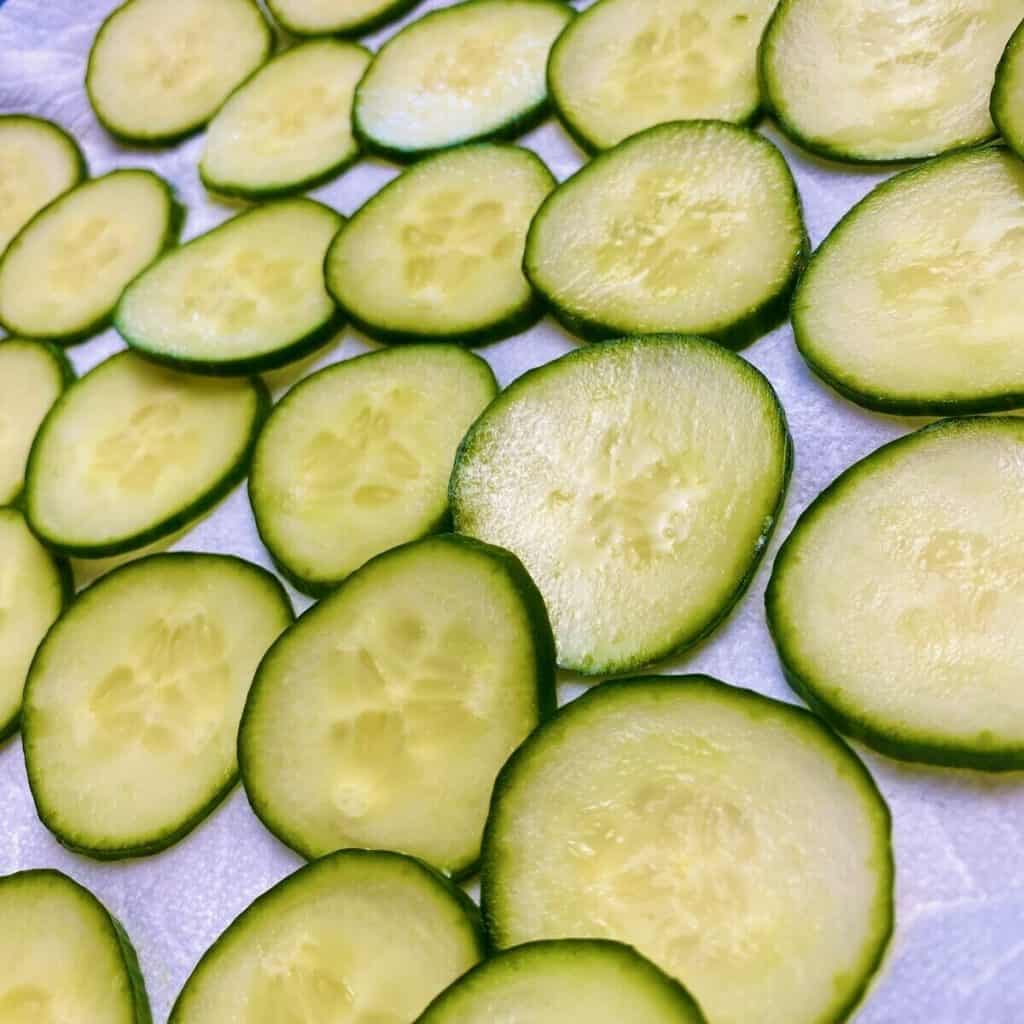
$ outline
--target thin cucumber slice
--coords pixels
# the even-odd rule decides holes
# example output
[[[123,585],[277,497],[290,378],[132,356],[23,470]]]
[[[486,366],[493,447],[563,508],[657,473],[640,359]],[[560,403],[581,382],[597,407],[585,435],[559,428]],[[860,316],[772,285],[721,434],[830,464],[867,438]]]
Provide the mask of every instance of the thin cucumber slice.
[[[794,180],[780,152],[762,136],[722,121],[667,123],[640,133],[594,159],[552,193],[536,214],[527,237],[524,267],[527,276],[568,329],[589,340],[660,331],[696,333],[736,348],[751,342],[784,319],[791,290],[804,260],[807,239]]]
[[[1024,769],[1024,701],[1018,684],[1024,668],[1024,644],[1019,626],[1024,609],[1024,419],[1005,417],[946,420],[888,444],[851,467],[823,492],[803,514],[777,557],[766,597],[769,624],[792,687],[835,726],[888,755],[902,759],[989,770]]]
[[[757,62],[758,43],[777,0],[600,0],[567,25],[551,51],[548,68],[548,84],[553,105],[572,136],[588,150],[611,148],[630,135],[664,122],[693,119],[716,119],[738,123],[753,122],[760,108]]]
[[[173,142],[199,129],[213,116],[231,92],[270,56],[273,42],[271,31],[254,0],[128,0],[105,20],[97,33],[89,57],[85,86],[89,100],[101,124],[118,139],[129,143],[162,144]]]
[[[102,860],[157,853],[190,832],[219,803],[237,779],[236,735],[246,696],[258,663],[271,643],[292,622],[292,611],[282,587],[269,572],[236,558],[219,555],[177,553],[153,555],[116,569],[85,590],[48,633],[33,662],[25,688],[22,733],[28,779],[40,818],[63,845]]]
[[[4,976],[0,988],[0,1019],[9,1024],[47,1024],[52,1021],[73,1021],[77,1024],[151,1024],[152,1020],[143,978],[134,948],[122,927],[91,892],[57,870],[31,870],[0,877],[0,955],[4,964]]]
[[[448,512],[447,486],[455,453],[465,432],[499,390],[491,369],[482,359],[453,345],[417,345],[371,353],[330,366],[297,384],[275,407],[257,442],[248,486],[259,533],[283,574],[300,589],[315,595],[323,594],[375,555],[441,528]]]
[[[59,126],[49,121],[26,115],[0,115],[0,185],[3,189],[3,201],[0,205],[0,255],[26,223],[40,210],[83,179],[87,172],[84,158],[75,140]]]
[[[50,554],[29,530],[20,512],[12,508],[0,508],[0,739],[5,738],[17,729],[25,682],[31,662],[41,641],[72,595],[71,578],[67,565]]]
[[[228,928],[202,958],[171,1011],[169,1024],[281,1024],[287,1020],[364,1022],[369,1024],[412,1021],[435,995],[482,958],[484,951],[476,909],[461,891],[417,861],[393,852],[343,851],[303,867],[256,900]]]
[[[492,942],[500,949],[529,940],[562,937],[608,937],[629,943],[687,986],[714,1024],[836,1024],[847,1019],[881,961],[893,924],[893,866],[888,808],[864,766],[845,744],[815,717],[801,709],[702,676],[627,679],[605,683],[567,706],[520,747],[498,777],[484,844],[482,886],[484,914]]]
[[[555,180],[543,162],[530,151],[518,147],[482,144],[440,153],[412,167],[371,198],[344,227],[329,249],[325,269],[328,288],[351,319],[368,333],[383,341],[449,340],[464,344],[482,344],[520,332],[541,316],[542,309],[521,269],[528,226],[541,203],[555,186]]]
[[[308,858],[351,847],[400,849],[455,877],[468,873],[477,860],[494,779],[512,750],[555,708],[554,643],[541,596],[518,560],[506,551],[449,534],[412,543],[374,558],[281,637],[260,665],[238,733],[242,779],[255,813],[284,842]]]
[[[415,7],[421,0],[267,0],[267,6],[278,23],[291,34],[298,36],[338,35],[347,36],[364,34],[400,17]]]
[[[542,592],[554,627],[560,666],[589,674],[625,671],[691,645],[711,631],[738,600],[757,565],[781,507],[790,467],[790,444],[783,411],[767,379],[743,359],[703,339],[655,335],[579,350],[520,376],[489,407],[469,431],[459,451],[449,489],[456,530],[515,552]]]
[[[404,28],[379,50],[356,92],[353,118],[356,134],[370,149],[398,159],[409,159],[473,140],[514,138],[536,123],[545,113],[547,101],[545,71],[549,48],[575,11],[561,0],[466,0],[451,7],[433,11]]]
[[[333,210],[309,199],[299,198],[270,203],[239,215],[166,256],[128,286],[114,314],[115,326],[127,343],[155,361],[197,373],[217,375],[242,375],[273,369],[304,357],[328,341],[340,324],[338,310],[323,281],[323,262],[329,245],[344,219]]]
[[[1022,18],[1020,0],[916,0],[912,3],[879,3],[875,0],[781,0],[762,40],[760,61],[763,96],[784,131],[803,147],[822,156],[849,162],[879,162],[918,159],[987,140],[996,133],[988,109],[994,71],[1009,36]]]
[[[207,188],[219,193],[249,198],[264,198],[304,191],[335,177],[358,156],[358,146],[352,133],[351,112],[355,88],[370,61],[371,54],[359,45],[326,38],[293,47],[264,66],[234,92],[210,123],[198,172]]]
[[[138,549],[181,528],[217,503],[244,477],[255,440],[270,401],[259,379],[228,381],[191,378],[145,362],[132,353],[123,351],[102,363],[65,392],[44,421],[32,449],[27,470],[25,504],[30,526],[47,544],[68,554],[94,559]]]
[[[1024,21],[1010,37],[996,70],[995,82],[990,101],[990,113],[996,127],[1011,149],[1019,156],[1024,156],[1024,79],[1022,59],[1024,52]]]
[[[873,191],[839,222],[811,259],[793,299],[792,320],[796,345],[814,372],[852,401],[878,411],[914,414],[938,414],[1015,408],[1024,403],[1024,313],[1019,311],[1020,267],[1024,260],[1024,166],[1007,151],[992,147],[947,155],[888,180]]]
[[[704,1024],[705,1018],[685,988],[627,945],[605,940],[567,939],[527,943],[497,955],[472,969],[432,1002],[414,1024],[493,1024],[498,1020],[510,1024]]]
[[[0,341],[0,505],[10,504],[22,490],[29,452],[39,427],[47,413],[74,375],[72,368],[62,351],[51,345],[27,339],[10,338]]]
[[[105,326],[126,284],[176,241],[183,214],[169,185],[160,177],[143,169],[117,170],[68,191],[34,216],[11,242],[0,261],[0,323],[12,334],[69,343],[88,337]]]

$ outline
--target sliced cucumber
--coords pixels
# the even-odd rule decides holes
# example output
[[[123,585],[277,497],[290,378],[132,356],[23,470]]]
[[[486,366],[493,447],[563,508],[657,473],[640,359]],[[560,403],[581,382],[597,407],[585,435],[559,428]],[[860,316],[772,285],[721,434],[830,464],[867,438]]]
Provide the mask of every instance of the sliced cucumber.
[[[257,899],[228,928],[202,958],[172,1009],[169,1024],[277,1024],[287,1021],[349,1021],[364,1024],[388,1024],[412,1021],[435,995],[482,958],[484,951],[476,909],[462,892],[419,862],[393,852],[343,851],[302,868]]]
[[[356,91],[353,119],[356,133],[371,149],[402,160],[474,140],[516,137],[537,122],[545,114],[547,99],[545,71],[549,48],[575,11],[561,0],[467,0],[447,8],[433,11],[404,28],[380,49]]]
[[[1003,149],[987,148],[948,155],[890,179],[874,190],[845,216],[815,253],[795,294],[792,310],[794,337],[803,357],[820,377],[853,401],[878,411],[931,414],[1016,408],[1024,401],[1024,313],[1019,312],[1020,267],[1024,260],[1024,165]]]
[[[612,941],[571,939],[531,942],[499,954],[472,969],[437,998],[417,1020],[418,1024],[561,1024],[705,1024],[702,1013],[685,988],[631,948]]]
[[[280,25],[293,35],[302,36],[333,35],[361,35],[400,17],[415,7],[421,0],[267,0],[267,6]]]
[[[5,970],[0,985],[0,1019],[7,1024],[47,1024],[68,1020],[80,1024],[151,1024],[150,1008],[136,953],[125,931],[93,894],[65,875],[55,870],[33,870],[0,877],[0,954]]]
[[[0,739],[5,738],[17,728],[25,682],[33,656],[50,626],[57,618],[72,592],[70,573],[66,564],[54,558],[31,533],[19,511],[12,508],[0,508]],[[4,1000],[0,994],[0,1008]]]
[[[166,248],[176,241],[183,214],[168,183],[146,169],[118,170],[82,184],[58,198],[32,218],[10,244],[0,261],[0,323],[11,333],[69,343],[89,336],[105,326],[125,286]]]
[[[293,619],[284,589],[270,573],[239,559],[221,555],[175,553],[154,555],[116,569],[85,590],[48,633],[33,662],[25,689],[22,729],[27,776],[41,821],[69,848],[104,860],[155,853],[178,841],[210,813],[237,780],[236,735],[246,696],[258,663],[269,646]]]
[[[61,396],[41,427],[30,455],[26,479],[25,506],[32,529],[49,545],[68,554],[93,559],[135,550],[176,531],[208,510],[245,477],[252,449],[270,401],[259,379],[227,381],[188,377],[148,363],[129,352],[121,352],[96,367]]]
[[[521,376],[497,398],[471,428],[460,449],[451,480],[450,495],[456,529],[516,553],[543,593],[558,644],[559,665],[590,674],[620,671],[656,660],[697,641],[711,631],[739,598],[759,560],[781,506],[790,466],[790,444],[783,411],[768,381],[740,357],[701,339],[657,335],[578,350]]]
[[[519,748],[499,775],[484,843],[482,887],[484,913],[491,939],[499,949],[528,940],[559,937],[607,937],[629,942],[689,988],[714,1024],[821,1024],[846,1020],[880,962],[893,925],[893,868],[888,809],[866,769],[842,741],[809,712],[703,676],[639,678],[605,683],[563,709]]]
[[[760,37],[777,0],[599,0],[568,25],[551,51],[547,74],[552,102],[570,133],[588,150],[613,146],[632,134],[667,121],[713,118],[743,124],[754,120],[761,104],[757,73],[757,53]]]
[[[26,223],[40,210],[83,179],[87,172],[83,155],[74,139],[59,126],[49,121],[26,115],[0,115],[0,187],[3,191],[3,201],[0,205],[0,254]]]
[[[90,103],[103,126],[116,137],[129,143],[158,144],[173,142],[203,127],[233,90],[270,56],[273,41],[270,29],[254,0],[128,0],[105,20],[97,33],[89,57],[85,85]]]
[[[1020,0],[914,0],[910,3],[880,3],[876,0],[781,0],[761,43],[761,77],[765,100],[786,133],[808,150],[837,160],[874,162],[917,159],[986,140],[996,134],[988,108],[994,70],[1008,38],[1022,17]]]
[[[12,502],[22,489],[28,455],[38,428],[49,410],[74,375],[70,364],[61,350],[41,342],[16,338],[0,340],[0,506]]]
[[[351,112],[355,88],[371,58],[369,52],[354,43],[326,39],[293,47],[259,70],[228,99],[209,126],[199,172],[206,187],[222,194],[254,198],[263,198],[304,191],[335,177],[358,156],[358,147],[351,129]]]
[[[1022,59],[1024,55],[1024,21],[1011,36],[996,70],[995,82],[990,101],[990,112],[995,125],[1009,146],[1019,156],[1024,156],[1024,79]]]
[[[373,197],[349,221],[332,244],[325,265],[328,288],[349,316],[370,334],[384,341],[449,340],[465,344],[481,344],[522,331],[539,317],[542,309],[522,271],[524,243],[531,219],[556,182],[548,169],[530,150],[484,143],[441,153],[410,168]]]
[[[782,154],[766,139],[740,127],[715,120],[663,124],[632,137],[589,163],[550,194],[533,220],[526,242],[524,272],[568,328],[589,340],[659,331],[693,332],[736,348],[755,339],[784,319],[791,290],[804,259],[806,238],[796,186]]]
[[[241,375],[276,368],[303,357],[327,342],[340,324],[338,310],[323,281],[323,263],[329,244],[344,220],[333,209],[308,199],[299,198],[276,202],[247,211],[171,253],[135,280],[126,290],[115,312],[115,326],[124,339],[150,359],[197,373],[220,375]]]

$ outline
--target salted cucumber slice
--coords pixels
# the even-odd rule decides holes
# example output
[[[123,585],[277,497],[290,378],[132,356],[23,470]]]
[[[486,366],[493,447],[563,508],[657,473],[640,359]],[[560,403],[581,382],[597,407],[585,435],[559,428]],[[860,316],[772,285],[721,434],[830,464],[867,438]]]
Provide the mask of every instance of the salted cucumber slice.
[[[1011,148],[1020,157],[1024,152],[1024,80],[1022,60],[1024,53],[1024,21],[1011,37],[997,67],[994,86],[990,103],[990,112],[996,127]]]
[[[482,887],[484,913],[491,939],[498,948],[554,937],[605,937],[627,942],[686,985],[714,1024],[818,1024],[845,1020],[875,972],[892,931],[893,869],[888,810],[868,772],[848,747],[818,719],[804,710],[701,676],[646,678],[603,683],[566,707],[522,745],[499,775],[484,841]]]
[[[418,4],[421,0],[267,0],[267,5],[277,22],[291,34],[299,36],[338,35],[347,36],[364,34],[400,17]]]

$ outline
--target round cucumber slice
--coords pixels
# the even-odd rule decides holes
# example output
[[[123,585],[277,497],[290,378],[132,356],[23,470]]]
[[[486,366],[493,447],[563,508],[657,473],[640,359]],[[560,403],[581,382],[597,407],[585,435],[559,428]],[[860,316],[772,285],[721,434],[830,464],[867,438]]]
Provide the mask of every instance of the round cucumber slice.
[[[566,128],[581,145],[590,150],[609,148],[638,132],[665,122],[694,119],[716,119],[745,124],[755,119],[761,105],[756,62],[759,41],[777,0],[600,0],[567,25],[551,51],[547,75],[551,99]]]
[[[790,468],[790,443],[782,409],[767,379],[740,357],[701,339],[657,335],[578,350],[521,376],[496,399],[470,429],[459,452],[449,488],[456,529],[516,553],[542,592],[553,624],[560,666],[591,674],[624,671],[689,646],[710,632],[738,599],[756,567],[780,509]]]
[[[498,392],[493,373],[482,359],[452,345],[416,345],[370,353],[328,367],[299,382],[275,407],[256,444],[249,483],[250,498],[260,535],[283,574],[301,590],[321,596],[374,555],[442,528],[448,509],[447,486],[456,450],[467,429]]]
[[[782,154],[764,138],[738,126],[712,121],[663,124],[634,136],[591,161],[551,193],[536,214],[527,237],[524,271],[568,329],[590,340],[660,331],[696,333],[735,348],[750,343],[785,318],[790,292],[805,258],[806,238],[796,186]]]
[[[520,332],[541,316],[542,309],[521,269],[528,226],[542,201],[555,186],[555,180],[543,162],[530,151],[518,147],[484,144],[443,152],[412,166],[369,200],[342,229],[329,250],[325,267],[328,288],[352,320],[380,341],[448,340],[464,344],[481,344]]]
[[[128,143],[166,144],[187,136],[205,125],[232,91],[271,55],[273,36],[255,1],[247,0],[128,0],[105,20],[97,33],[89,57],[85,86],[90,103],[103,126],[117,138]]]
[[[462,892],[416,860],[391,852],[352,850],[336,853],[302,868],[257,899],[226,930],[199,962],[172,1010],[168,1024],[275,1024],[296,1018],[311,1021],[403,1022],[412,1020],[435,995],[482,958],[484,951],[476,909]]]
[[[1022,58],[1024,51],[1024,21],[1014,32],[1007,44],[996,70],[995,82],[990,101],[990,112],[995,125],[1009,146],[1019,156],[1024,155],[1024,80]]]
[[[484,918],[497,948],[553,937],[609,937],[630,943],[689,988],[714,1024],[819,1024],[846,1020],[880,962],[893,922],[893,872],[889,812],[870,775],[850,749],[814,716],[801,709],[702,676],[647,678],[606,682],[564,708],[519,748],[498,777],[484,841],[482,887]]]
[[[32,664],[25,689],[22,730],[27,775],[40,819],[66,847],[99,859],[114,859],[156,853],[182,838],[212,811],[237,780],[236,735],[246,696],[259,661],[273,641],[292,622],[292,611],[281,585],[267,571],[231,556],[176,553],[150,556],[116,569],[85,590],[48,633]]]
[[[353,119],[356,134],[370,149],[398,159],[408,159],[473,140],[513,138],[530,128],[545,114],[547,99],[545,72],[549,48],[575,11],[561,0],[467,0],[450,7],[430,12],[404,28],[379,50],[356,91]]]
[[[766,598],[770,627],[793,688],[837,727],[886,754],[901,759],[992,770],[1024,769],[1024,702],[1019,685],[1024,659],[1019,623],[1024,610],[1024,568],[1019,567],[1024,532],[1024,421],[1011,417],[942,421],[880,448],[842,474],[805,511],[777,557]]]
[[[152,1024],[145,986],[134,948],[122,927],[91,892],[57,870],[31,870],[0,877],[0,955],[5,966],[0,991],[0,1018],[8,1024],[47,1024],[51,1021],[72,1020],[79,1024]]]
[[[267,0],[267,6],[278,23],[291,34],[298,36],[337,35],[347,36],[364,34],[400,17],[415,7],[421,0]]]

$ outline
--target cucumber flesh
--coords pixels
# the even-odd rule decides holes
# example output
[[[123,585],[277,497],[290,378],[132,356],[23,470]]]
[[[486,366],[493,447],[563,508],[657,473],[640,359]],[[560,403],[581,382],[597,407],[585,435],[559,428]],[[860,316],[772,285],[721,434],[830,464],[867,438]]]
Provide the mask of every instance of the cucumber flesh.
[[[1011,149],[1019,156],[1024,155],[1024,22],[1013,32],[997,67],[994,86],[990,102],[990,112],[996,127]]]
[[[384,350],[334,364],[302,381],[277,404],[257,442],[250,475],[249,492],[259,532],[281,570],[298,588],[317,595],[326,592],[373,556],[439,529],[447,514],[447,486],[456,450],[467,429],[497,393],[497,384],[487,363],[470,353],[448,345],[416,346]]]
[[[768,382],[750,365],[725,349],[700,339],[665,336],[640,338],[579,350],[521,376],[496,399],[469,431],[457,458],[450,487],[455,529],[516,553],[543,593],[556,636],[560,666],[591,674],[620,671],[664,657],[708,634],[737,600],[758,561],[779,510],[789,472],[789,440],[782,410]]]
[[[893,868],[888,809],[865,767],[836,735],[807,711],[703,677],[686,675],[606,682],[564,708],[517,750],[498,778],[484,844],[482,886],[484,914],[493,944],[502,949],[529,940],[560,937],[608,937],[629,943],[688,987],[714,1024],[818,1024],[846,1019],[878,966],[893,926]]]
[[[267,0],[267,5],[277,22],[291,34],[299,36],[334,35],[355,35],[367,32],[399,17],[416,6],[419,0]]]
[[[663,124],[630,138],[590,162],[549,196],[535,217],[527,237],[524,270],[569,329],[591,340],[661,331],[696,333],[736,348],[753,340],[785,318],[788,298],[804,257],[805,235],[796,185],[781,153],[763,137],[725,122],[704,121]]]
[[[446,340],[477,344],[518,332],[540,315],[540,308],[522,270],[524,243],[531,219],[556,182],[548,169],[532,152],[512,146],[475,145],[444,152],[415,165],[373,197],[349,221],[331,246],[325,266],[328,288],[351,318],[383,341]]]
[[[412,1021],[438,992],[480,960],[484,952],[475,908],[464,894],[417,861],[399,854],[374,851],[345,851],[324,858],[297,871],[254,902],[226,930],[200,961],[171,1011],[170,1024],[280,1024],[284,1021],[346,1021],[387,1024]]]

